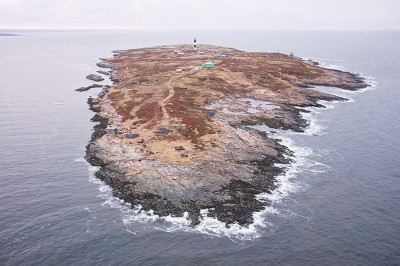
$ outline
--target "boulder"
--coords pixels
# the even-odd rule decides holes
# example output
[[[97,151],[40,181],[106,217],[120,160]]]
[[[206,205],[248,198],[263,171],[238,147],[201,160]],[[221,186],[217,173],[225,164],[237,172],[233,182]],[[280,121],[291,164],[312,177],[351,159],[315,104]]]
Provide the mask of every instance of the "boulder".
[[[92,80],[96,82],[100,82],[104,80],[104,78],[103,78],[99,75],[93,74],[89,74],[91,75],[86,76],[87,79]]]

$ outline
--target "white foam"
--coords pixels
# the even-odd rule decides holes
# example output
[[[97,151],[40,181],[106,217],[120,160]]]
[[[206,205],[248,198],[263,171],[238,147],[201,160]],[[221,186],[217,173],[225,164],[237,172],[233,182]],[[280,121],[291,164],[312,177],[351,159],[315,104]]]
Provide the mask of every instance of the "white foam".
[[[79,157],[73,160],[76,162],[82,162],[86,163],[86,159],[85,161],[84,157]]]
[[[345,71],[345,69],[343,66],[330,63],[331,62],[344,62],[344,60],[329,59],[323,58],[303,57],[305,58],[302,59],[306,60],[310,60],[318,62],[319,66],[324,68],[336,70]]]
[[[262,193],[257,196],[257,199],[261,201],[265,201],[273,203],[279,203],[283,198],[288,197],[289,193],[297,192],[301,187],[298,183],[292,182],[295,177],[297,177],[297,174],[305,170],[304,166],[306,166],[308,162],[307,157],[313,154],[313,149],[305,147],[300,147],[295,145],[292,139],[282,136],[276,137],[281,140],[281,144],[289,148],[293,152],[293,156],[290,158],[293,160],[287,168],[285,173],[276,177],[275,185],[277,185],[277,188],[273,190],[272,194],[266,193]],[[284,166],[283,164],[278,166]]]
[[[333,64],[326,63],[324,62],[320,62],[320,66],[324,68],[343,71],[347,70],[342,66]]]
[[[155,229],[167,232],[182,231],[195,233],[199,233],[210,236],[217,236],[219,237],[224,236],[232,239],[245,240],[250,240],[259,237],[260,233],[259,228],[268,226],[267,225],[262,215],[270,210],[252,214],[255,222],[247,226],[242,226],[236,223],[227,226],[226,224],[214,218],[207,215],[209,211],[208,209],[201,210],[200,224],[191,228],[188,213],[184,213],[183,217],[172,217],[171,215],[164,217],[159,217],[158,215],[154,215],[153,211],[146,211],[140,210],[140,206],[136,208],[127,210],[122,205],[113,205],[113,207],[119,208],[123,213],[123,223],[127,226],[133,225],[136,223],[140,223],[150,225]]]
[[[136,233],[128,229],[126,229],[127,232],[132,234],[136,235]]]
[[[325,168],[323,164],[309,160],[308,157],[314,153],[311,148],[296,146],[292,139],[281,135],[274,137],[280,140],[281,144],[289,148],[294,154],[290,157],[293,161],[288,165],[276,165],[282,167],[286,167],[286,172],[276,177],[275,185],[278,187],[270,193],[262,193],[257,196],[257,200],[270,204],[261,211],[253,213],[253,223],[247,226],[241,226],[238,224],[233,224],[227,227],[225,223],[221,222],[216,219],[207,216],[208,210],[201,210],[202,217],[200,225],[196,226],[194,230],[204,234],[216,236],[225,236],[232,239],[249,240],[260,237],[266,228],[274,231],[275,225],[267,221],[269,217],[275,215],[282,217],[297,216],[296,213],[289,211],[283,211],[275,206],[285,198],[288,198],[291,193],[294,193],[305,189],[305,186],[299,182],[294,182],[299,173],[305,171],[309,168],[314,171],[323,172]]]
[[[310,113],[302,113],[302,117],[307,120],[308,124],[308,127],[304,130],[304,134],[311,136],[326,134],[326,132],[323,126],[319,124],[318,120],[315,115],[316,111],[313,110],[313,111],[310,111]]]
[[[280,214],[277,210],[269,206],[262,211],[253,214],[254,222],[247,226],[242,226],[236,223],[228,225],[214,218],[207,216],[209,210],[205,209],[201,211],[200,224],[194,227],[190,226],[191,222],[188,213],[184,213],[183,217],[174,217],[170,215],[165,217],[161,217],[155,214],[152,210],[148,211],[144,211],[140,205],[132,207],[131,203],[127,203],[120,199],[114,197],[112,193],[113,189],[102,181],[95,177],[95,173],[99,170],[99,167],[92,166],[81,157],[74,160],[78,162],[84,162],[88,167],[89,181],[97,185],[100,193],[98,197],[104,200],[101,207],[117,209],[122,213],[122,220],[129,233],[136,234],[135,230],[137,223],[141,224],[145,224],[155,229],[167,232],[182,231],[204,234],[210,236],[227,237],[233,240],[250,240],[261,236],[260,229],[265,227],[274,228],[274,224],[268,223],[265,219],[265,214]]]
[[[360,75],[365,79],[365,81],[369,86],[365,88],[358,90],[358,92],[366,92],[371,91],[376,89],[378,84],[377,80],[374,78],[376,77],[366,76],[361,73]]]
[[[341,62],[345,62],[345,60],[341,59],[330,59],[326,58],[310,57],[304,57],[305,60],[321,61],[330,61]]]

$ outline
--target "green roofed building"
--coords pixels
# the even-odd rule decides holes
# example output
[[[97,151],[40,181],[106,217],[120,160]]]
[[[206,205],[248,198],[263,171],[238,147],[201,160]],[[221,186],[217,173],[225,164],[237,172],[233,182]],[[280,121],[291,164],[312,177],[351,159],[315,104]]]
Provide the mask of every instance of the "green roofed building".
[[[212,62],[205,62],[207,63],[203,64],[203,67],[206,68],[214,68],[215,66],[216,65]]]

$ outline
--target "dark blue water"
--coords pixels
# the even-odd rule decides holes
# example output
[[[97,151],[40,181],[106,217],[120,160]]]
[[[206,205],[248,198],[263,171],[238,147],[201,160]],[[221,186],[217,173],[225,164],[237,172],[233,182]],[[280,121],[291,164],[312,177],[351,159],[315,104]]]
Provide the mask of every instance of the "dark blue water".
[[[400,130],[399,79],[400,62],[400,32],[200,32],[90,31],[84,32],[25,32],[26,36],[0,38],[0,265],[7,265],[204,265],[251,265],[255,264],[314,265],[400,265]],[[111,57],[111,50],[175,43],[190,43],[195,34],[199,42],[233,47],[249,51],[278,51],[318,60],[326,66],[362,73],[375,86],[362,92],[349,93],[327,88],[319,88],[351,99],[346,103],[329,103],[326,110],[311,109],[313,114],[307,116],[312,126],[304,135],[285,132],[275,134],[295,151],[296,159],[285,175],[278,177],[279,188],[270,198],[275,204],[255,216],[257,222],[248,228],[236,226],[226,228],[212,220],[204,220],[200,227],[189,228],[184,218],[159,219],[153,216],[141,215],[113,197],[109,188],[93,177],[94,169],[86,164],[82,158],[93,127],[89,120],[93,114],[87,108],[86,99],[98,91],[78,93],[73,89],[92,84],[83,77],[97,70],[95,65],[99,57]]]

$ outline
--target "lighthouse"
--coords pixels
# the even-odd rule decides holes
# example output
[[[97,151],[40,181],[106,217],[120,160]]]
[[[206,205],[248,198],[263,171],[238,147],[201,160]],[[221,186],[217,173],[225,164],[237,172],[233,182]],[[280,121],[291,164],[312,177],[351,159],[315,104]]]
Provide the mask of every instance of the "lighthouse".
[[[196,38],[194,38],[194,39],[194,47],[193,45],[195,52],[197,47]]]

